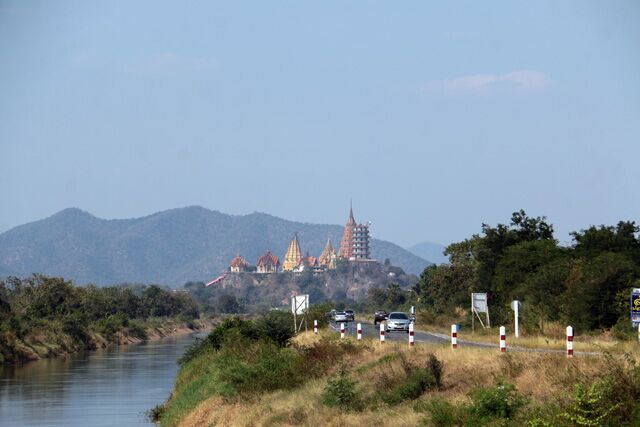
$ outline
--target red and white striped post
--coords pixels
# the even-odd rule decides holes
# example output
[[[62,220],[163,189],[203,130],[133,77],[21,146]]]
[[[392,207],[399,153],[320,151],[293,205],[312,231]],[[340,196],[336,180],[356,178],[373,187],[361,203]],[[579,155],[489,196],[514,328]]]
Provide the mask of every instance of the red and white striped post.
[[[358,323],[357,326],[357,340],[361,340],[362,338],[362,328],[361,323]]]
[[[316,320],[314,320],[314,334],[318,334],[318,321]]]
[[[503,353],[507,352],[506,351],[506,331],[504,326],[501,326],[499,330],[500,332],[500,351]]]
[[[414,325],[412,321],[409,325],[409,346],[414,346],[415,339],[414,332]]]
[[[385,326],[384,322],[381,322],[380,325],[380,342],[383,343],[384,343],[385,339]]]
[[[567,326],[566,331],[566,341],[567,357],[573,357],[573,351],[574,353],[573,346],[573,330],[572,326]]]
[[[458,345],[457,342],[457,326],[454,324],[452,324],[451,327],[451,345],[452,349],[456,349]]]
[[[341,338],[345,338],[345,323],[343,323],[345,322],[341,323],[340,330],[340,336]]]

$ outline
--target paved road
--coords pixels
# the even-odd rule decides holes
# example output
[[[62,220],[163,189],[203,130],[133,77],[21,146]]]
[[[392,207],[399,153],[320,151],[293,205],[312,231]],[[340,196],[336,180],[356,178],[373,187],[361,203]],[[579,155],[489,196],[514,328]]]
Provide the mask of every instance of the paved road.
[[[414,335],[416,343],[427,344],[450,344],[450,337],[446,335],[424,331],[416,331]],[[495,349],[499,348],[498,344],[481,343],[468,341],[458,338],[458,347],[469,347]],[[514,347],[507,345],[507,351],[519,351],[530,352],[551,353],[566,354],[565,350],[549,349],[539,349],[518,347]],[[362,322],[363,334],[364,337],[375,338],[379,338],[379,325],[374,326],[373,324]],[[408,343],[408,333],[404,332],[386,332],[385,339],[389,341],[403,341]],[[346,327],[346,332],[348,336],[356,336],[356,326],[357,322],[347,322]],[[575,351],[574,355],[598,355],[601,353],[595,352],[581,352]],[[330,323],[330,327],[338,333],[340,330],[340,324]]]

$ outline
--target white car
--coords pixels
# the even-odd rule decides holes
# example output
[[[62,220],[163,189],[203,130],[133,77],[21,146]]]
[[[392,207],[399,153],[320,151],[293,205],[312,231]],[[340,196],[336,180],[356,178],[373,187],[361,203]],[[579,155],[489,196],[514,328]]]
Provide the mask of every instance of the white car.
[[[411,321],[410,317],[406,313],[400,312],[391,312],[388,317],[386,323],[386,332],[396,331],[400,331],[409,332],[409,325]]]
[[[343,311],[339,311],[334,314],[334,322],[338,323],[339,322],[348,322],[348,315]]]

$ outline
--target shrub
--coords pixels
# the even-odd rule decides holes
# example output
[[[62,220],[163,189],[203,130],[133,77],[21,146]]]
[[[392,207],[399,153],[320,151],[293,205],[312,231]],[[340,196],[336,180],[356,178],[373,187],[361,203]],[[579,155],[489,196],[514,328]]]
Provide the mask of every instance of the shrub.
[[[386,403],[390,405],[395,405],[404,401],[418,399],[426,390],[435,389],[441,387],[442,377],[442,364],[433,354],[429,354],[425,368],[420,368],[410,364],[401,353],[399,357],[404,371],[405,377],[398,380],[397,376],[392,378],[385,374],[381,374],[380,391],[381,399]]]
[[[333,407],[338,407],[345,410],[361,410],[363,407],[362,401],[355,387],[355,383],[349,379],[346,367],[342,365],[337,375],[328,379],[323,394],[323,403],[328,406]]]
[[[518,394],[514,385],[498,381],[495,387],[475,389],[471,394],[472,402],[468,409],[468,414],[475,424],[484,424],[487,420],[498,418],[507,419],[512,419],[520,408],[526,403],[526,399]]]
[[[422,405],[421,405],[430,415],[429,419],[425,420],[425,424],[434,427],[448,427],[460,425],[460,412],[459,408],[449,402],[439,398],[437,398],[429,401]]]
[[[637,339],[638,330],[634,328],[628,318],[629,317],[621,317],[616,324],[612,327],[611,332],[613,337],[617,340],[625,341]]]
[[[271,340],[281,347],[283,347],[287,345],[290,338],[294,336],[293,324],[294,320],[292,313],[281,311],[271,311],[261,319],[257,321],[256,326],[261,336]]]
[[[262,341],[252,343],[245,339],[240,338],[231,346],[226,346],[215,360],[215,364],[219,371],[219,380],[227,385],[226,389],[230,390],[230,394],[244,393],[251,394],[280,389],[290,389],[299,385],[303,379],[303,358],[293,349],[277,347],[274,343]]]

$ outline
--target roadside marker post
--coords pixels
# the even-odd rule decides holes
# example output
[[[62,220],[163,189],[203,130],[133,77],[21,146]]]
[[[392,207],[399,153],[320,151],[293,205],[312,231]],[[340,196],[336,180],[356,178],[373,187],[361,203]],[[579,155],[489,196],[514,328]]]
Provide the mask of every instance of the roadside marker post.
[[[380,325],[380,342],[383,343],[384,343],[385,339],[385,326],[384,322],[381,322]]]
[[[500,349],[501,353],[506,353],[506,330],[504,326],[501,326],[499,330],[500,336]]]
[[[361,340],[362,338],[362,328],[361,323],[358,323],[357,326],[357,340]]]
[[[451,326],[451,345],[452,349],[456,349],[458,345],[457,342],[457,325],[453,324]]]
[[[318,334],[318,321],[316,320],[314,320],[314,334]]]
[[[409,344],[412,348],[414,345],[415,338],[414,333],[414,325],[415,324],[411,323],[409,325]]]
[[[572,326],[567,326],[566,331],[566,339],[567,357],[573,357],[573,351],[574,353],[573,344],[573,339],[574,339]]]
[[[345,338],[345,323],[341,323],[340,330],[340,336],[341,338]]]

